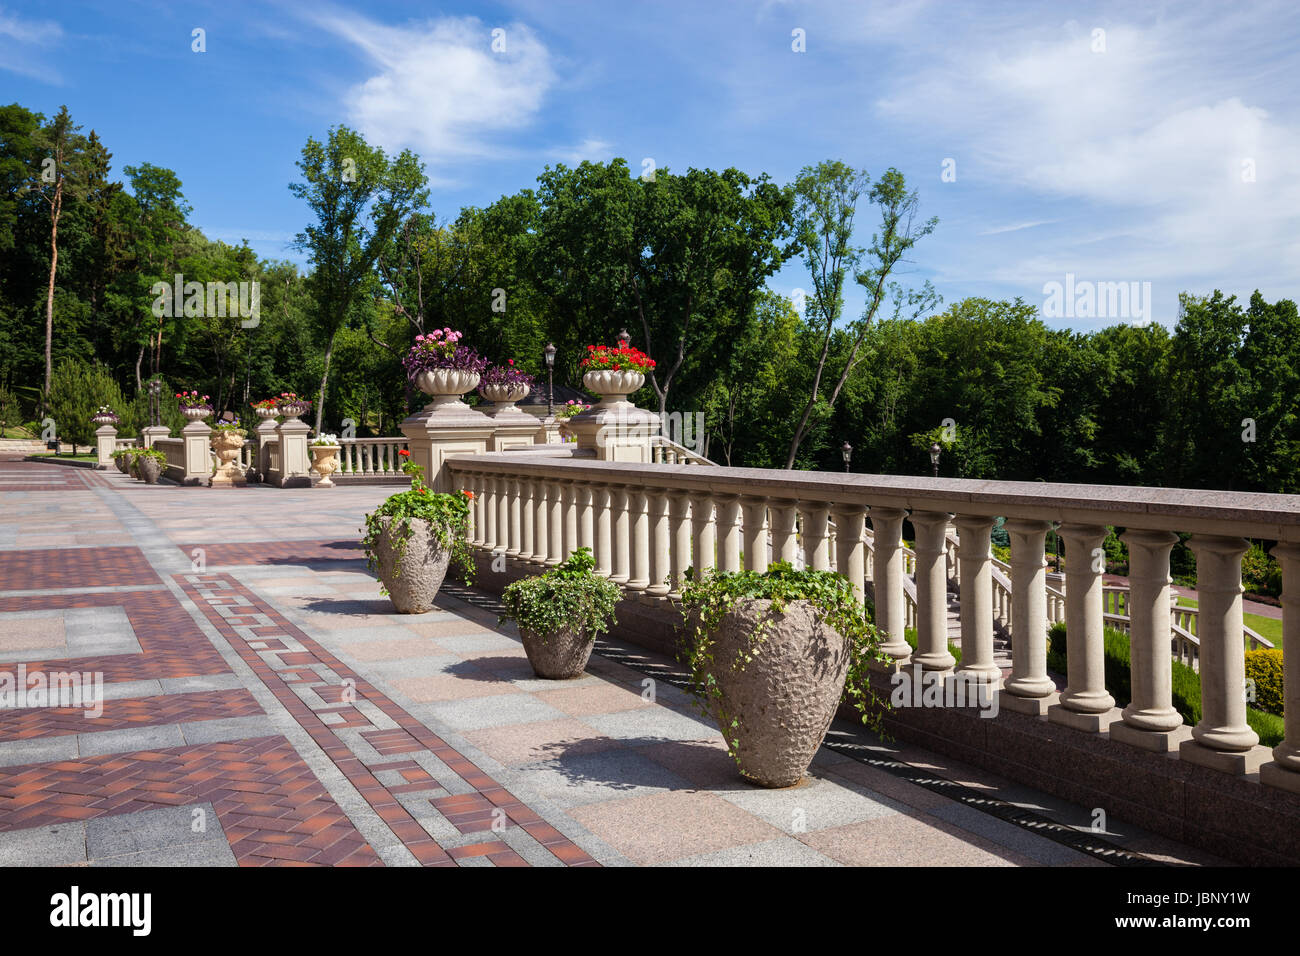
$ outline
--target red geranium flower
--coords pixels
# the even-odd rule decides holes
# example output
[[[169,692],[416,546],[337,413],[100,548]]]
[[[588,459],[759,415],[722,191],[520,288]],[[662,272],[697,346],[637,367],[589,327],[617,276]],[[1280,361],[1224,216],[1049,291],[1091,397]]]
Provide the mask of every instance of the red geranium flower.
[[[410,457],[410,452],[405,449],[399,450],[399,455],[405,457]]]

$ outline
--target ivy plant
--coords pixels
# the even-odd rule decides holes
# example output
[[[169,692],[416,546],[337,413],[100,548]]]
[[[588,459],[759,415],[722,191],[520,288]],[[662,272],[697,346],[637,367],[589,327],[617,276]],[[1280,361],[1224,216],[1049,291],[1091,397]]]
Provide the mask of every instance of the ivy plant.
[[[880,711],[884,705],[871,688],[868,668],[872,661],[887,661],[891,658],[879,651],[879,634],[869,619],[864,605],[847,579],[836,572],[794,568],[789,562],[774,562],[766,572],[747,571],[728,572],[709,569],[701,574],[689,568],[682,589],[681,611],[686,624],[680,660],[690,671],[690,691],[704,715],[718,719],[733,758],[738,758],[738,717],[724,713],[717,676],[725,667],[739,673],[762,654],[765,632],[792,601],[809,601],[820,620],[832,627],[846,643],[850,657],[843,698],[859,712],[863,723],[877,731],[881,730]],[[724,618],[742,601],[770,599],[772,613],[765,615],[731,660],[719,660],[716,651],[716,636]]]
[[[584,635],[589,642],[607,631],[615,619],[615,607],[622,597],[618,585],[594,573],[595,561],[590,548],[576,549],[564,562],[543,573],[515,581],[504,590],[502,597],[506,610],[499,621],[513,620],[545,641],[553,634],[563,630]]]
[[[433,536],[440,546],[451,550],[451,563],[460,570],[462,581],[467,585],[473,582],[474,562],[467,536],[469,520],[469,503],[474,497],[468,490],[457,493],[433,493],[425,485],[423,468],[408,460],[401,468],[411,479],[411,489],[388,497],[374,512],[366,514],[362,541],[370,570],[377,570],[378,562],[374,547],[385,532],[396,555],[394,573],[400,577],[402,560],[412,534],[411,520],[423,520],[429,523]],[[381,584],[381,593],[388,594]]]

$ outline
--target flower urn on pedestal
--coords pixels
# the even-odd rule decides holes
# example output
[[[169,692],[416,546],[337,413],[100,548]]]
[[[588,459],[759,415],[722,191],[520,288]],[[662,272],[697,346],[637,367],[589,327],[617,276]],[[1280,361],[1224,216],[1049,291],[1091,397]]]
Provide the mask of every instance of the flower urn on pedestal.
[[[218,463],[211,480],[212,487],[231,487],[245,485],[247,480],[244,471],[237,463],[245,443],[245,433],[242,429],[217,427],[213,430],[210,438],[212,447],[218,458]]]
[[[312,471],[320,477],[315,487],[328,488],[336,487],[334,483],[329,476],[339,469],[337,455],[341,447],[333,435],[326,435],[309,445],[309,450],[313,457]]]
[[[587,355],[580,364],[584,370],[583,385],[587,391],[599,396],[601,400],[591,408],[569,419],[565,424],[565,430],[576,438],[579,448],[593,451],[598,460],[649,463],[653,461],[652,444],[660,429],[659,416],[634,405],[627,397],[644,385],[645,375],[655,367],[655,362],[637,349],[622,345],[618,348],[589,346]]]

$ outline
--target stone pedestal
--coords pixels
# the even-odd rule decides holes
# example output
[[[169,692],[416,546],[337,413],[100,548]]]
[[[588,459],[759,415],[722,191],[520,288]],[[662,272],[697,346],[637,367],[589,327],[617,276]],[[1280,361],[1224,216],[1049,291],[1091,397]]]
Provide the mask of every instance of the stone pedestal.
[[[191,420],[182,430],[182,438],[184,445],[184,472],[180,479],[180,483],[186,485],[210,485],[213,469],[210,439],[212,429],[203,420]]]
[[[407,439],[411,461],[424,468],[426,484],[435,492],[458,490],[451,487],[443,465],[447,458],[454,455],[485,454],[496,431],[496,424],[492,418],[466,405],[458,395],[437,395],[430,404],[401,423],[400,430]]]
[[[165,438],[170,436],[170,430],[167,426],[159,425],[154,426],[147,426],[141,429],[141,437],[142,446],[150,449],[158,438]]]
[[[271,456],[269,444],[278,441],[277,431],[278,423],[274,418],[270,417],[259,422],[255,429],[255,438],[257,442],[257,453],[254,468],[254,474],[250,476],[250,480],[268,482],[271,468]]]
[[[659,434],[661,425],[659,416],[639,408],[628,400],[626,396],[642,386],[645,377],[639,373],[599,371],[586,373],[583,383],[587,389],[601,396],[603,400],[586,411],[568,420],[566,429],[576,437],[579,449],[594,451],[597,460],[649,464],[653,462],[652,440]]]
[[[105,470],[113,465],[112,455],[115,449],[117,430],[111,425],[103,425],[96,430],[96,445],[97,459],[95,467],[100,470]]]
[[[307,424],[296,418],[288,418],[276,427],[276,434],[279,440],[280,467],[278,476],[275,482],[278,487],[311,487],[310,456],[308,449],[308,435],[311,429]]]
[[[492,423],[493,430],[489,438],[487,450],[493,452],[504,452],[514,449],[527,448],[544,441],[545,427],[536,417],[518,409],[512,401],[506,404],[497,404],[487,411],[486,416]]]

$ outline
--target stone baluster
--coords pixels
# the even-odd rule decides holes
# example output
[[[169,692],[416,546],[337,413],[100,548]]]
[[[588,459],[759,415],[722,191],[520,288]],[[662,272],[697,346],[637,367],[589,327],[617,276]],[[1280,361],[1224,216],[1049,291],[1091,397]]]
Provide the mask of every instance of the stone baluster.
[[[950,514],[912,511],[910,520],[916,531],[916,555],[917,625],[917,651],[910,657],[914,667],[927,671],[947,672],[953,668],[956,662],[947,645],[947,554],[945,534]]]
[[[1202,700],[1202,718],[1191,731],[1193,739],[1180,743],[1180,758],[1236,774],[1255,772],[1263,762],[1268,751],[1254,749],[1260,740],[1246,719],[1244,647],[1241,560],[1250,544],[1242,538],[1194,534],[1189,544],[1196,556],[1198,607],[1199,670]]]
[[[1300,544],[1282,543],[1274,547],[1271,553],[1281,564],[1283,585],[1281,598],[1283,611],[1282,638],[1284,738],[1272,751],[1273,762],[1264,764],[1260,769],[1260,779],[1263,784],[1300,793]]]
[[[631,536],[631,573],[627,585],[628,589],[643,591],[650,585],[650,519],[646,493],[638,488],[628,488],[627,497]]]
[[[875,549],[873,564],[873,577],[876,618],[875,622],[882,635],[881,650],[891,656],[897,664],[906,663],[912,652],[905,639],[906,602],[904,588],[903,557],[901,538],[905,511],[892,508],[872,507],[870,511]]]
[[[594,528],[595,534],[593,548],[596,563],[595,573],[607,578],[611,576],[613,571],[612,522],[611,505],[611,493],[608,486],[596,484],[591,487],[592,504],[594,511]]]
[[[865,528],[866,509],[860,505],[850,504],[836,504],[833,509],[833,517],[836,527],[836,570],[848,579],[860,601],[865,600],[865,546],[863,540]]]
[[[650,552],[649,583],[646,589],[646,593],[657,596],[666,596],[672,588],[670,584],[671,572],[670,549],[671,543],[669,521],[669,500],[667,492],[655,488],[647,493],[647,508],[649,524]]]
[[[486,549],[490,551],[495,551],[498,545],[497,521],[498,515],[497,503],[498,499],[498,478],[493,475],[488,475],[485,480],[486,486],[483,511],[485,529],[484,542]]]
[[[616,583],[626,585],[631,577],[631,526],[628,503],[628,489],[623,486],[615,485],[610,487],[611,510],[613,570],[610,579]]]
[[[669,594],[670,598],[679,598],[686,571],[691,566],[692,524],[689,517],[692,506],[691,499],[685,493],[676,493],[669,498],[670,567],[671,583]]]
[[[507,546],[507,554],[513,558],[518,558],[523,547],[522,534],[522,509],[521,504],[522,488],[523,480],[516,478],[508,478],[507,483],[508,497],[506,522],[508,531],[505,542]]]
[[[1046,671],[1047,647],[1047,624],[1044,545],[1049,523],[1045,521],[1010,518],[1003,524],[1010,538],[1012,595],[1011,617],[1015,623],[1011,677],[1007,680],[1000,699],[1002,705],[1019,712],[1042,716],[1053,701],[1055,686]]]
[[[550,567],[560,564],[566,557],[564,536],[565,532],[564,495],[563,483],[556,480],[547,481],[547,495],[549,504],[548,525],[549,536],[548,540],[546,565]]]
[[[822,503],[804,503],[800,505],[803,522],[803,542],[805,563],[808,568],[814,570],[830,570],[830,540],[828,531],[829,515],[829,505]]]
[[[739,495],[721,495],[714,498],[717,517],[717,559],[720,571],[737,572],[741,569],[741,539],[739,521],[741,507]]]
[[[1067,686],[1060,696],[1060,703],[1048,707],[1049,720],[1091,732],[1103,730],[1119,716],[1114,707],[1114,699],[1105,688],[1103,593],[1104,555],[1101,546],[1107,534],[1106,527],[1063,523],[1059,530],[1066,547],[1066,608]]]
[[[695,493],[690,496],[692,535],[691,564],[698,573],[716,567],[716,527],[713,500],[708,494]]]
[[[994,521],[993,517],[963,516],[956,519],[960,544],[958,553],[960,600],[961,646],[963,659],[958,672],[982,683],[999,684],[1001,676],[1000,668],[994,663],[991,532]]]
[[[1109,731],[1111,738],[1158,752],[1172,751],[1187,735],[1181,716],[1172,704],[1171,599],[1169,559],[1172,546],[1178,542],[1178,536],[1170,532],[1130,529],[1121,536],[1130,554],[1130,590],[1124,613],[1130,617],[1131,703],[1122,710],[1122,721],[1110,724]]]
[[[470,540],[475,547],[483,547],[485,539],[484,525],[482,515],[482,506],[485,482],[482,475],[472,472],[468,477],[470,489],[474,496],[470,504],[470,521],[472,528],[472,536]]]
[[[798,543],[796,532],[796,502],[786,500],[778,500],[769,505],[771,528],[771,546],[774,560],[788,562],[793,565],[797,561]]]
[[[534,541],[530,562],[536,565],[546,565],[550,556],[549,549],[550,545],[549,522],[550,509],[549,494],[549,483],[543,479],[537,478],[533,481]]]
[[[574,485],[575,503],[577,514],[577,547],[590,549],[594,556],[595,538],[593,500],[593,489],[591,484],[587,482],[579,482]]]
[[[535,546],[534,528],[535,524],[535,508],[534,498],[536,490],[536,480],[531,477],[522,477],[520,481],[520,519],[521,529],[520,548],[517,558],[522,562],[531,561]]]
[[[747,496],[741,499],[743,514],[743,545],[745,569],[764,573],[768,567],[768,547],[766,523],[767,500],[763,497]]]
[[[577,497],[577,488],[575,482],[566,480],[562,484],[564,523],[564,554],[566,558],[578,549],[578,529],[579,519]]]

